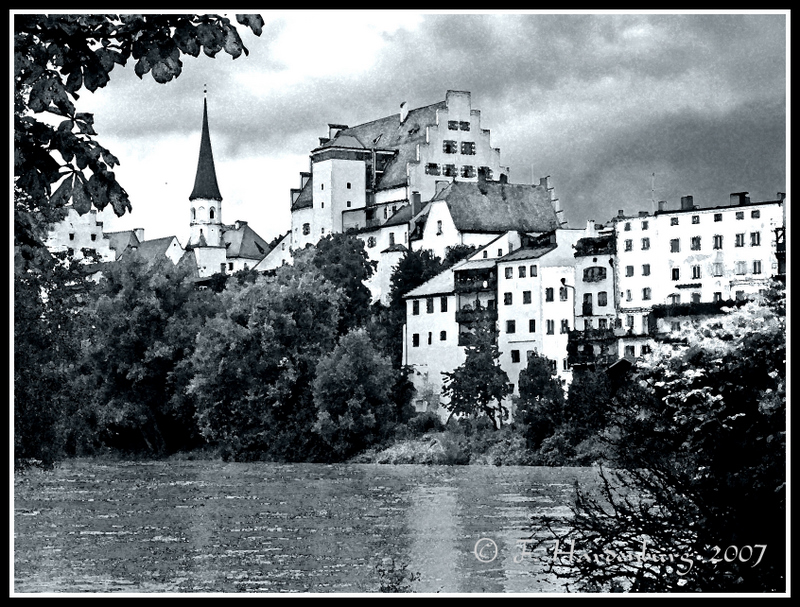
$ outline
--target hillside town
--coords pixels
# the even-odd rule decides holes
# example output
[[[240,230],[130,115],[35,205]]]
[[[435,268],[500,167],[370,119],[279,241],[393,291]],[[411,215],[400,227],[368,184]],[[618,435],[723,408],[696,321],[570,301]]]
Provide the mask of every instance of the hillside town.
[[[265,273],[293,260],[292,253],[330,234],[347,233],[359,237],[376,269],[368,284],[374,300],[387,305],[392,271],[407,251],[428,249],[441,258],[451,246],[464,245],[476,248],[471,256],[406,294],[407,312],[403,341],[403,364],[412,366],[416,411],[441,410],[442,376],[465,361],[465,339],[480,312],[497,323],[501,366],[508,375],[513,396],[520,372],[533,351],[553,361],[553,373],[568,387],[574,366],[625,364],[649,352],[656,341],[765,289],[771,278],[785,276],[785,193],[778,193],[774,200],[752,201],[746,192],[731,193],[729,200],[707,201],[700,208],[689,194],[677,204],[659,200],[656,211],[619,209],[618,215],[577,228],[568,227],[549,175],[532,184],[511,182],[498,148],[491,147],[490,131],[481,127],[481,111],[472,107],[470,92],[448,90],[443,101],[413,110],[402,104],[399,113],[353,126],[332,123],[309,156],[309,170],[300,172],[298,188],[290,190],[291,228],[271,246],[243,220],[223,223],[223,199],[217,179],[208,122],[208,101],[204,98],[196,178],[187,205],[191,237],[184,248],[175,236],[146,241],[143,230],[105,232],[93,212],[80,217],[73,209],[62,223],[52,226],[47,244],[52,251],[71,250],[79,258],[87,248],[108,264],[134,252],[151,260],[167,257],[175,264],[189,263],[198,279],[250,269]]]

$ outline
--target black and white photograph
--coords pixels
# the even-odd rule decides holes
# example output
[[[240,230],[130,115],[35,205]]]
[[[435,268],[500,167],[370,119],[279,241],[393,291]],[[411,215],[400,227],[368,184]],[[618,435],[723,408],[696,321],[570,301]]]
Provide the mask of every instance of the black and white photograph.
[[[619,593],[659,597],[789,597],[790,565],[787,314],[790,181],[790,10],[267,10],[249,14],[200,9],[110,13],[10,8],[12,248],[9,252],[12,336],[9,427],[9,596],[18,598],[127,597],[377,596],[596,597]]]

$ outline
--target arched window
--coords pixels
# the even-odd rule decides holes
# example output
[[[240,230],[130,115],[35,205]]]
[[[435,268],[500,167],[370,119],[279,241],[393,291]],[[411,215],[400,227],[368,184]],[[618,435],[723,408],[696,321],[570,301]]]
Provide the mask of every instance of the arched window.
[[[210,219],[214,219],[215,217],[215,211],[214,207],[211,207],[209,210],[209,215]]]
[[[196,220],[196,210],[193,206],[191,209],[191,220],[194,221]]]
[[[197,216],[200,221],[206,220],[205,219],[205,208],[201,206],[201,207],[198,208]]]

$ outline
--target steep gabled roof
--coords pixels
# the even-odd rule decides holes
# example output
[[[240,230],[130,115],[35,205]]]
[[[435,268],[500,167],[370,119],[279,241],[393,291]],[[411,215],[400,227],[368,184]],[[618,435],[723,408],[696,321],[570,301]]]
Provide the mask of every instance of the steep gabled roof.
[[[111,232],[106,232],[102,235],[109,240],[109,247],[115,251],[115,259],[119,259],[122,253],[129,247],[138,246],[140,243],[133,230],[127,230],[129,231]]]
[[[386,166],[382,175],[376,184],[376,189],[387,189],[407,184],[406,163],[416,159],[416,144],[425,142],[426,126],[436,124],[436,111],[442,109],[446,109],[446,101],[441,102],[408,111],[405,121],[400,122],[400,114],[394,114],[374,121],[340,130],[335,137],[318,148],[323,149],[333,147],[361,147],[367,149],[394,150],[398,153]]]
[[[222,197],[219,191],[215,169],[208,125],[207,108],[207,100],[204,99],[201,142],[196,177],[193,190],[189,198],[191,200],[198,199],[205,199],[221,201]]]
[[[269,244],[245,223],[241,223],[238,229],[233,226],[228,226],[223,230],[222,241],[226,249],[226,257],[231,258],[243,258],[257,260],[263,259],[269,251]]]
[[[175,236],[170,236],[156,239],[148,240],[139,243],[134,250],[139,255],[151,263],[161,257],[165,257],[170,245],[176,238]]]
[[[304,208],[309,208],[313,206],[313,175],[309,175],[308,179],[297,198],[291,206],[291,210],[293,211]]]
[[[456,228],[461,232],[501,232],[515,230],[523,232],[546,232],[558,228],[560,223],[550,198],[550,192],[543,185],[513,184],[492,181],[478,182],[466,182],[454,181],[433,197],[432,201],[442,200],[446,202]]]

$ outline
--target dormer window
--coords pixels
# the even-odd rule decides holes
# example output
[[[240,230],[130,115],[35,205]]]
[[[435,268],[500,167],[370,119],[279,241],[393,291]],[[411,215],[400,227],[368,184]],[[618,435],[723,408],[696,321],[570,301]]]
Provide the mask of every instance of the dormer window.
[[[443,233],[442,226],[442,222],[441,220],[437,220],[437,230],[436,235],[442,235]]]

